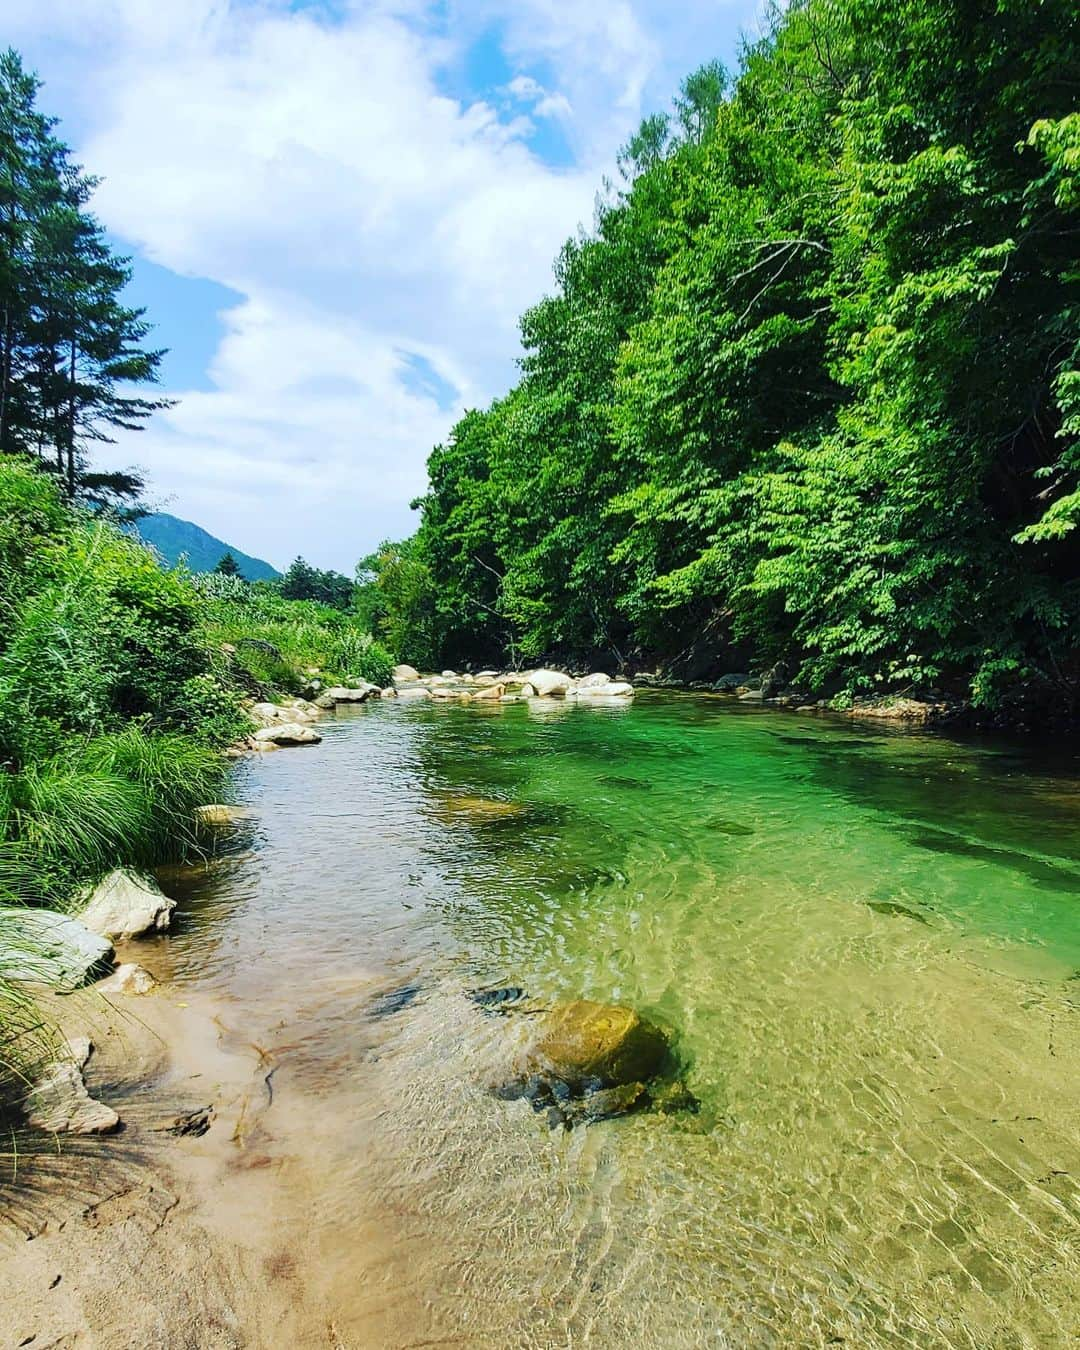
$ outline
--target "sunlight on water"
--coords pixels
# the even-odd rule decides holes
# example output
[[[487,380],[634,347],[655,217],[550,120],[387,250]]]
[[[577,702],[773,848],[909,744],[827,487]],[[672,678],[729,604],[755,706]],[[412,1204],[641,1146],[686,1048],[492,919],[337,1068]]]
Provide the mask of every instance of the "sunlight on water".
[[[376,706],[338,714],[318,751],[280,754],[245,770],[241,788],[260,821],[251,856],[213,868],[191,889],[183,928],[167,945],[174,978],[215,990],[278,1056],[277,1101],[305,1103],[303,1138],[279,1125],[278,1146],[318,1157],[311,1217],[339,1330],[363,1344],[592,1345],[1059,1346],[1080,1340],[1080,785],[1075,757],[856,728],[700,698],[648,695],[629,708]],[[503,1103],[486,1091],[516,1034],[515,1013],[485,1017],[462,994],[485,984],[520,984],[538,1002],[582,996],[631,1004],[670,1030],[702,1108],[699,1116],[642,1115],[553,1135],[523,1102]]]

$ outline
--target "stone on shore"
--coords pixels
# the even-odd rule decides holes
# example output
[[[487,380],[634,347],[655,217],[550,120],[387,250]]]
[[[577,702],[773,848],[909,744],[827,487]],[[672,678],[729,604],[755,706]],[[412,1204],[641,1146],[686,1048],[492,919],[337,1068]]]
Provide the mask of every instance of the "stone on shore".
[[[420,674],[416,669],[407,664],[399,664],[392,669],[392,677],[395,684],[401,681],[415,681],[420,679]]]
[[[613,1087],[647,1081],[661,1070],[669,1053],[665,1035],[631,1008],[597,1003],[589,1000],[576,1000],[555,1007],[540,1019],[534,1039],[525,1052],[523,1071],[526,1076],[539,1074],[565,1083],[577,1090]]]
[[[135,963],[122,963],[116,967],[113,973],[95,986],[97,991],[109,995],[144,995],[150,993],[156,986],[157,982],[148,970]]]
[[[134,937],[167,929],[176,902],[163,894],[151,878],[139,877],[118,869],[107,875],[92,891],[88,902],[79,916],[82,923],[93,932],[110,939]]]
[[[31,1126],[57,1133],[101,1134],[113,1131],[120,1125],[120,1118],[112,1108],[90,1096],[82,1076],[82,1071],[90,1057],[93,1047],[89,1039],[81,1037],[67,1041],[67,1053],[49,1066],[28,1093],[25,1102],[27,1121]]]
[[[279,746],[289,746],[319,743],[323,737],[309,727],[297,722],[286,722],[264,727],[255,733],[254,740],[260,743],[269,743]]]
[[[0,978],[60,988],[74,987],[108,968],[114,955],[112,942],[90,929],[77,919],[48,910],[18,907],[2,907],[0,913]]]
[[[424,700],[432,698],[432,691],[424,686],[419,686],[414,688],[401,688],[396,690],[396,695],[399,700]]]
[[[243,809],[229,804],[215,803],[195,807],[194,814],[199,824],[210,826],[228,826],[245,819],[246,813]]]
[[[577,687],[579,690],[584,689],[596,688],[611,684],[611,678],[607,674],[600,672],[596,672],[585,676],[577,681]]]
[[[569,676],[563,672],[545,669],[539,669],[531,674],[530,681],[539,697],[564,697],[572,686],[573,682]]]
[[[282,709],[273,703],[261,702],[253,705],[248,711],[248,715],[260,726],[266,726],[274,724],[282,720]]]

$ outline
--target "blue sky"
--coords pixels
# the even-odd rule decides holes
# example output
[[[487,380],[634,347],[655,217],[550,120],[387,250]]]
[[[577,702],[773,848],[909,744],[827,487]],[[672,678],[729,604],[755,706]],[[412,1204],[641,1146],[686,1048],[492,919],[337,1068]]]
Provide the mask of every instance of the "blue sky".
[[[647,112],[666,107],[681,78],[708,58],[734,62],[741,32],[756,32],[759,5],[742,0],[377,0],[5,0],[5,35],[43,79],[42,108],[62,117],[62,132],[88,170],[104,176],[94,206],[117,246],[135,260],[131,296],[156,324],[154,343],[171,349],[163,364],[163,389],[177,402],[145,431],[107,450],[111,463],[140,465],[150,477],[153,501],[276,565],[297,555],[346,571],[384,537],[402,537],[416,525],[407,503],[423,490],[425,457],[466,407],[484,404],[514,379],[518,314],[551,286],[551,263],[563,239],[591,220],[596,191],[614,168],[616,150]]]

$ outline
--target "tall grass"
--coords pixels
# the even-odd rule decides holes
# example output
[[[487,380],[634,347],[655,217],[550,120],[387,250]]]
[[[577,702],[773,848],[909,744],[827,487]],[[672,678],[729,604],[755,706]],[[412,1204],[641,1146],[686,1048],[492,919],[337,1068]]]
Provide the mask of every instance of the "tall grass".
[[[178,733],[150,733],[134,725],[119,732],[102,735],[45,761],[28,763],[14,773],[0,775],[0,890],[7,876],[22,898],[61,907],[78,882],[91,881],[118,866],[146,866],[180,859],[199,846],[193,808],[221,798],[228,784],[223,759],[211,748]]]

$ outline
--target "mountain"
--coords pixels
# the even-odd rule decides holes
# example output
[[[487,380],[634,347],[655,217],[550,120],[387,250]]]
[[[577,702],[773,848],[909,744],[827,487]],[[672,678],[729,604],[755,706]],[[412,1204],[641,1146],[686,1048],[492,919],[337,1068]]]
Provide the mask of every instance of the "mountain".
[[[281,574],[267,562],[247,555],[235,546],[219,540],[197,525],[166,513],[151,513],[139,519],[134,528],[142,539],[156,549],[169,565],[177,565],[182,555],[186,555],[187,565],[194,572],[212,571],[226,552],[231,552],[238,564],[241,576],[250,581],[275,579]]]

